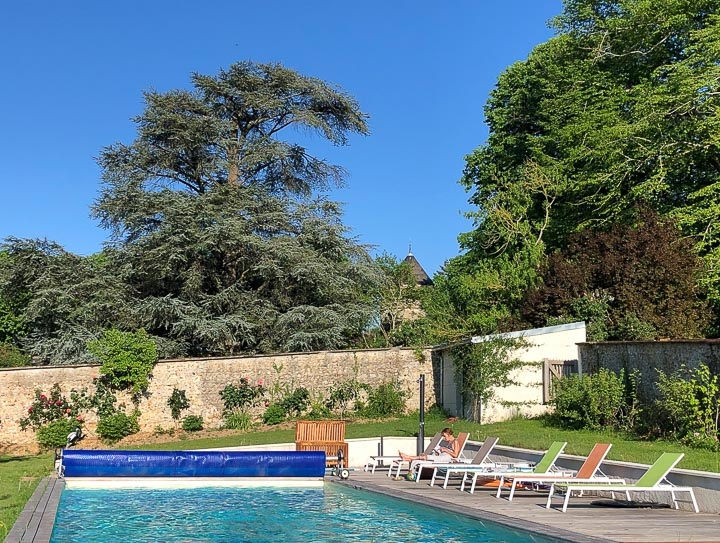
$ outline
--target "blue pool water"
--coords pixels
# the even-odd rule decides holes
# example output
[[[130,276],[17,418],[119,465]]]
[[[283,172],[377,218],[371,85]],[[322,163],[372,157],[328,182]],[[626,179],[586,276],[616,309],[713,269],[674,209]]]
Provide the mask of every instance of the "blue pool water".
[[[201,542],[214,543],[377,542],[382,543],[407,542],[458,543],[477,542],[518,543],[523,542],[554,543],[558,541],[520,531],[514,531],[494,523],[480,521],[428,507],[411,504],[369,492],[330,484],[320,488],[226,488],[162,489],[64,490],[61,499],[50,543],[112,543]]]

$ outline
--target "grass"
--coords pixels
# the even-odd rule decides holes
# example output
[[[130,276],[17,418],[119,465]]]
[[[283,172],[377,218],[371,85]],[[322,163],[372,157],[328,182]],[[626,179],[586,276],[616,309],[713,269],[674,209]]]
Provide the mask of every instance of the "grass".
[[[31,456],[0,456],[0,539],[4,539],[35,489],[41,478],[52,472],[54,465],[54,453],[48,453],[43,455]]]
[[[425,418],[425,435],[430,436],[446,426],[451,426],[456,432],[469,432],[471,440],[481,441],[488,435],[498,436],[500,444],[536,450],[544,450],[554,441],[568,441],[565,453],[585,456],[596,442],[608,442],[613,444],[607,459],[612,460],[651,464],[664,452],[684,452],[685,456],[677,467],[682,468],[720,473],[720,453],[686,447],[677,443],[664,441],[641,441],[606,432],[576,431],[564,430],[547,426],[540,419],[516,419],[499,423],[481,425],[461,420],[451,423],[446,422],[443,416],[429,412]],[[5,537],[37,485],[39,478],[53,471],[53,453],[43,455],[14,457],[0,456],[0,536]],[[269,427],[257,431],[197,439],[184,436],[173,442],[148,444],[138,447],[122,447],[127,448],[162,450],[196,449],[276,443],[292,443],[294,439],[294,429],[280,429]],[[347,424],[346,435],[347,439],[385,436],[415,436],[418,431],[418,419],[416,414],[398,419],[352,423]],[[20,480],[24,477],[39,477],[32,481]]]
[[[673,442],[659,440],[645,441],[608,432],[601,432],[564,430],[547,426],[542,421],[534,419],[518,419],[495,424],[475,425],[475,429],[471,430],[471,439],[480,440],[486,435],[494,435],[500,438],[499,444],[538,450],[544,450],[554,441],[567,441],[566,454],[586,456],[595,443],[602,442],[614,444],[606,459],[652,465],[663,452],[682,452],[686,454],[677,467],[681,469],[688,469],[720,473],[720,452],[692,448]]]

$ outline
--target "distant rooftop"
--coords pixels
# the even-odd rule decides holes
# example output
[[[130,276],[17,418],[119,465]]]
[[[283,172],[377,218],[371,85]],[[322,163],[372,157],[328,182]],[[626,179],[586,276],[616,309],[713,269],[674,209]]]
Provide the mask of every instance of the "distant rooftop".
[[[413,254],[410,251],[405,258],[403,262],[410,264],[414,276],[416,280],[417,285],[424,286],[428,286],[433,284],[432,280],[425,271]]]

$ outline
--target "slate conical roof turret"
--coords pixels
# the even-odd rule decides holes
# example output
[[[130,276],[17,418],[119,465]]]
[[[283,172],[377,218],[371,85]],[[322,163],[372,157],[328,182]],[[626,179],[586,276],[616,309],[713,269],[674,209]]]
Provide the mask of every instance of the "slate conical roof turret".
[[[413,254],[410,251],[405,258],[403,262],[410,264],[413,274],[416,280],[416,284],[422,286],[428,286],[433,284],[432,280],[425,271]]]

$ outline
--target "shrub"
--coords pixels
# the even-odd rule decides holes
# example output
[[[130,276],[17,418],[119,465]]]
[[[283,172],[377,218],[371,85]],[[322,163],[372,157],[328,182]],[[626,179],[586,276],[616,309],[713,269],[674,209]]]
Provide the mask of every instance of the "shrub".
[[[583,411],[586,394],[586,385],[589,381],[578,375],[570,375],[555,382],[553,396],[549,403],[554,406],[553,412],[549,415],[548,419],[553,425],[566,428],[574,429],[578,429],[582,428],[584,424]]]
[[[104,442],[112,444],[127,436],[139,432],[139,427],[137,421],[137,415],[129,416],[125,413],[119,411],[109,415],[99,418],[97,426],[97,432],[99,436]]]
[[[344,417],[345,413],[349,408],[351,401],[354,405],[360,400],[364,393],[367,394],[370,389],[369,385],[360,382],[356,379],[352,379],[344,382],[340,383],[331,389],[329,397],[326,403],[326,407],[332,411],[339,410],[341,417]]]
[[[426,414],[429,417],[436,417],[444,419],[449,417],[450,413],[442,406],[440,404],[434,403],[427,409]]]
[[[4,343],[0,343],[0,368],[6,368],[28,366],[31,360],[29,356],[22,353],[16,346]]]
[[[282,405],[275,403],[277,404],[270,404],[266,410],[263,414],[262,419],[264,424],[271,425],[279,424],[287,419],[287,415],[286,411]]]
[[[333,417],[331,410],[327,407],[327,403],[323,401],[322,397],[311,400],[310,410],[306,417],[311,420],[319,420],[328,419]]]
[[[373,418],[379,418],[400,416],[404,414],[406,407],[406,401],[408,392],[400,388],[399,384],[394,382],[382,383],[375,389],[369,390],[367,404],[363,412],[367,416]]]
[[[306,387],[299,387],[290,394],[281,400],[279,403],[286,415],[291,417],[298,416],[307,410],[310,405],[310,394]]]
[[[24,430],[29,427],[36,430],[44,426],[48,423],[61,419],[75,419],[71,424],[77,424],[78,413],[79,409],[77,405],[70,401],[64,396],[58,383],[55,383],[48,394],[43,393],[42,389],[36,389],[34,395],[34,399],[27,411],[28,415],[19,420],[20,428]]]
[[[90,404],[96,411],[99,418],[111,415],[117,411],[116,404],[117,399],[104,378],[94,377],[93,382],[96,388],[96,391],[90,399]]]
[[[175,387],[172,393],[168,399],[167,403],[171,410],[171,415],[174,421],[178,421],[183,410],[189,409],[190,404],[186,397],[185,390],[179,390]]]
[[[250,408],[259,405],[266,392],[265,388],[260,380],[256,385],[251,385],[247,377],[242,377],[238,385],[229,384],[222,390],[219,393],[224,405],[224,413],[226,414],[239,411],[244,412]]]
[[[718,419],[720,411],[720,389],[718,385],[718,376],[711,373],[707,365],[703,364],[694,369],[689,369],[683,365],[670,376],[659,370],[657,385],[660,396],[654,403],[653,413],[660,434],[680,441],[691,446],[714,450],[718,448]]]
[[[246,412],[237,412],[233,413],[225,414],[223,428],[245,431],[252,429],[253,425],[252,416]]]
[[[70,419],[57,419],[42,427],[37,430],[36,437],[41,449],[46,450],[64,447],[67,443],[67,437],[78,425],[77,421]]]
[[[550,403],[555,407],[553,414],[549,417],[550,421],[559,426],[574,429],[589,429],[596,430],[606,427],[617,428],[621,427],[623,409],[625,401],[624,371],[617,375],[608,370],[603,368],[597,374],[581,376],[573,375],[559,380],[554,391],[554,397]]]
[[[182,424],[182,429],[187,432],[194,432],[202,430],[204,425],[203,417],[196,415],[188,415],[183,419]]]

